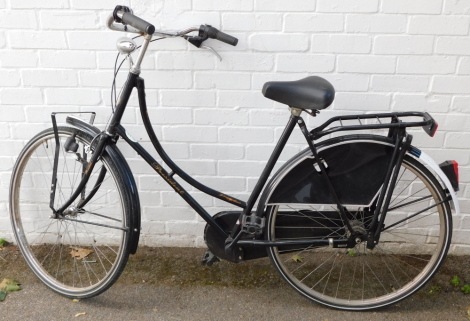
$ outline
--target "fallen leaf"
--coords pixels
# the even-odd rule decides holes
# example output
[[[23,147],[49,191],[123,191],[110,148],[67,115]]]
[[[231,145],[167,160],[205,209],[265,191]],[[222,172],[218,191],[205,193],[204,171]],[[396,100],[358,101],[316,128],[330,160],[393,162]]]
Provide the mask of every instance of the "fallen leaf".
[[[8,279],[4,278],[0,284],[0,302],[5,300],[6,296],[9,292],[21,290],[20,285],[20,283],[12,279]]]
[[[73,256],[72,257],[79,259],[79,260],[84,258],[88,256],[90,254],[94,252],[92,250],[82,249],[84,248],[69,247],[73,250],[69,253]]]
[[[4,290],[2,291],[8,292],[19,291],[21,289],[19,285],[8,285],[2,289]]]
[[[470,318],[470,306],[468,307],[467,308],[467,313],[469,320]]]
[[[8,279],[4,278],[0,284],[0,290],[4,291],[5,292],[9,292],[16,291],[20,290],[20,286],[19,288],[20,283],[12,279]]]
[[[293,255],[292,258],[292,260],[295,262],[301,262],[301,263],[303,262],[303,258],[299,255],[295,254],[297,255]]]
[[[73,299],[72,302],[79,302],[81,300],[79,299]]]
[[[83,316],[81,315],[86,315],[86,312],[81,312],[83,313],[78,313],[74,316],[76,317]]]

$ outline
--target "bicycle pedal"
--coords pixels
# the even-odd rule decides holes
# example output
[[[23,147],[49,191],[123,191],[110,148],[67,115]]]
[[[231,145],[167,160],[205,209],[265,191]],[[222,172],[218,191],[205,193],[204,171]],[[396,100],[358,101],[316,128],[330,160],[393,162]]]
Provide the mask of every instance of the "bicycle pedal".
[[[209,250],[206,250],[201,260],[202,265],[211,266],[212,266],[213,263],[220,261],[220,259],[216,256]]]
[[[243,215],[242,220],[242,225],[241,230],[246,233],[249,234],[261,235],[263,231],[265,224],[265,218],[263,218],[253,215],[247,216],[249,215]]]

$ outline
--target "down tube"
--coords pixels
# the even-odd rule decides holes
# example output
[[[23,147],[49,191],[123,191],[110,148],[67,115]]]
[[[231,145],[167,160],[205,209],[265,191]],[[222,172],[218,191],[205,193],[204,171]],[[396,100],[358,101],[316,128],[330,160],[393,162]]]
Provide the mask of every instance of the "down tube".
[[[223,229],[201,205],[182,187],[179,183],[172,179],[169,173],[162,167],[156,161],[140,144],[136,142],[126,134],[126,131],[123,126],[119,125],[116,128],[116,132],[156,171],[174,190],[178,194],[211,226],[222,236],[226,238],[228,235]]]
[[[152,127],[148,114],[145,96],[145,91],[144,80],[138,77],[137,81],[138,97],[142,120],[148,135],[155,149],[167,166],[182,179],[191,185],[204,193],[210,195],[223,201],[239,207],[245,208],[247,203],[234,197],[227,195],[202,184],[193,178],[176,165],[170,157],[166,153],[160,143]]]

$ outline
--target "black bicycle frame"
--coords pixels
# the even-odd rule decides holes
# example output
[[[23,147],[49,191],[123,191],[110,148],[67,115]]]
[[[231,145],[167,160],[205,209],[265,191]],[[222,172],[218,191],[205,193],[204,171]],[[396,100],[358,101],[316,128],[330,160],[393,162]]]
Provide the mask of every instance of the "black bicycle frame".
[[[340,118],[334,118],[309,133],[306,128],[303,119],[299,116],[292,114],[259,179],[247,202],[241,200],[205,186],[191,177],[173,162],[163,149],[153,130],[148,114],[145,96],[145,89],[144,80],[137,75],[130,72],[119,99],[114,113],[106,130],[100,133],[91,158],[78,187],[69,200],[58,210],[53,210],[57,218],[78,197],[85,187],[96,161],[101,155],[109,140],[116,140],[121,137],[178,193],[215,231],[227,239],[229,249],[233,248],[236,244],[256,246],[276,246],[298,244],[318,246],[343,246],[348,244],[348,239],[314,240],[310,239],[290,241],[284,241],[240,240],[243,233],[240,226],[236,224],[230,235],[211,216],[172,176],[177,175],[195,188],[207,194],[243,209],[240,216],[240,222],[243,216],[251,216],[251,212],[296,124],[298,124],[305,137],[314,157],[319,159],[313,139],[330,132],[343,130],[342,127],[337,127],[332,130],[323,130],[331,123]],[[422,126],[430,134],[434,132],[435,122],[428,114],[413,113],[403,114],[405,116],[411,116],[424,115],[424,122],[383,124],[375,125],[367,125],[366,128],[389,128],[396,141],[393,156],[389,166],[384,184],[379,196],[379,206],[374,212],[372,233],[368,238],[378,241],[386,212],[379,211],[383,202],[388,205],[393,188],[387,188],[390,181],[393,186],[405,153],[410,145],[411,139],[402,144],[405,126]],[[170,174],[137,142],[127,134],[125,129],[120,123],[134,86],[137,90],[141,116],[147,133],[155,149],[167,166],[171,169]],[[339,213],[350,233],[353,234],[353,230],[346,215],[344,207],[340,204],[322,161],[318,161],[319,167],[336,202]],[[364,118],[383,117],[392,115],[397,120],[399,114],[379,114],[353,117]],[[78,204],[82,207],[89,201],[90,196]],[[366,129],[359,126],[343,126],[352,129]],[[96,185],[91,191],[96,193]],[[258,211],[257,216],[264,215]]]
[[[169,174],[140,144],[127,135],[125,128],[119,124],[125,107],[124,102],[127,103],[129,97],[123,97],[119,100],[115,114],[112,119],[107,131],[111,136],[116,134],[123,138],[184,200],[212,227],[222,235],[228,238],[228,234],[196,200],[172,177],[177,175],[188,183],[202,192],[243,209],[243,213],[250,213],[253,207],[269,177],[296,123],[297,119],[293,116],[290,118],[285,130],[280,139],[260,178],[247,203],[234,197],[208,187],[194,179],[174,163],[164,150],[154,132],[148,114],[145,96],[145,89],[144,80],[139,77],[130,75],[123,90],[123,94],[130,95],[133,87],[137,88],[138,97],[141,115],[146,131],[155,149],[166,165],[173,171]]]

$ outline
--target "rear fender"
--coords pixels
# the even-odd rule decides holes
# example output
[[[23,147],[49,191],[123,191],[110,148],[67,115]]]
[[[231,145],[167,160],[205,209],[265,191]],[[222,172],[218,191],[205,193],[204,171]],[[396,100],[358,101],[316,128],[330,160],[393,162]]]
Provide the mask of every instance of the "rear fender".
[[[460,209],[457,197],[451,182],[435,161],[430,157],[426,154],[424,152],[420,151],[419,159],[426,165],[432,169],[438,176],[441,180],[446,188],[446,192],[448,192],[452,198],[453,208],[455,212],[456,216],[460,214]]]

